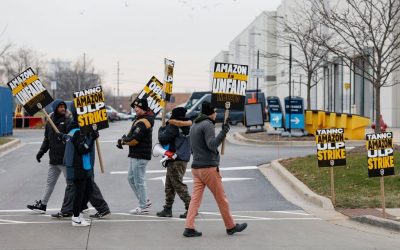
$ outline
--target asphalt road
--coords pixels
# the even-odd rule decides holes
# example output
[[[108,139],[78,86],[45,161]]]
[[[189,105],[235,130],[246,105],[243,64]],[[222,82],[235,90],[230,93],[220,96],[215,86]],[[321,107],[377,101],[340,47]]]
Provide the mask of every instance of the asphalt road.
[[[226,152],[221,161],[221,168],[225,189],[235,220],[248,222],[249,227],[245,232],[231,237],[227,236],[216,205],[209,191],[206,191],[197,221],[197,228],[203,232],[203,237],[196,239],[187,239],[182,236],[185,221],[177,218],[184,209],[182,203],[177,196],[173,212],[175,218],[158,218],[154,214],[161,209],[164,201],[163,186],[164,169],[156,157],[148,164],[146,177],[149,197],[153,202],[152,213],[147,216],[136,216],[128,214],[129,210],[137,206],[137,201],[127,181],[128,160],[127,149],[120,150],[115,147],[115,141],[130,128],[130,122],[118,122],[110,124],[110,128],[101,131],[100,141],[105,165],[105,174],[96,169],[96,180],[113,213],[108,219],[94,221],[90,228],[72,228],[70,220],[56,220],[49,217],[51,213],[58,210],[62,201],[65,184],[64,178],[60,179],[49,202],[47,215],[34,214],[26,209],[26,205],[41,197],[45,182],[48,158],[44,157],[41,164],[36,162],[35,157],[42,139],[43,130],[25,130],[15,131],[15,136],[22,139],[22,146],[0,158],[0,249],[191,249],[399,249],[400,235],[383,232],[377,234],[355,228],[338,226],[332,223],[321,220],[285,200],[255,167],[280,157],[300,156],[316,152],[314,147],[278,147],[244,146],[227,143]],[[190,168],[184,179],[192,190]],[[157,121],[154,136],[154,141],[160,123]],[[231,130],[243,130],[243,127],[235,127]]]

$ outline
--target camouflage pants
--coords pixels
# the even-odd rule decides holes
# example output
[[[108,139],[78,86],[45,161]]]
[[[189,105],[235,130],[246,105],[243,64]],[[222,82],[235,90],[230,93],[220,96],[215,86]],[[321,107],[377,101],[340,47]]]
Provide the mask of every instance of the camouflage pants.
[[[183,161],[173,161],[168,163],[167,171],[166,175],[165,190],[166,199],[165,197],[165,206],[171,209],[175,198],[176,193],[184,203],[186,209],[188,209],[191,198],[188,192],[187,184],[183,183],[183,178],[186,172],[187,162]]]

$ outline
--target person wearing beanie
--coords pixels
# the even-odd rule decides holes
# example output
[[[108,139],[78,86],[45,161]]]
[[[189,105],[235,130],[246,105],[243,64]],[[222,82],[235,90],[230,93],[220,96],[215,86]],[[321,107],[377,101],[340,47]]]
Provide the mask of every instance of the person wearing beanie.
[[[145,180],[146,166],[151,159],[152,143],[152,134],[154,123],[154,113],[149,109],[147,99],[136,99],[131,105],[134,109],[136,113],[136,118],[133,123],[128,134],[123,136],[122,138],[117,141],[117,147],[122,149],[124,144],[129,146],[129,152],[128,156],[130,159],[130,165],[128,173],[128,181],[133,191],[139,202],[139,205],[134,209],[130,210],[131,215],[132,214],[140,215],[149,213],[149,209],[152,204],[147,195]]]
[[[228,235],[243,231],[247,226],[247,223],[237,224],[236,225],[231,214],[228,201],[226,196],[219,171],[219,167],[220,157],[218,147],[224,139],[230,128],[228,123],[222,125],[222,129],[216,137],[215,134],[215,124],[216,114],[215,109],[210,103],[206,101],[202,103],[202,109],[200,114],[195,120],[190,132],[191,144],[193,155],[192,169],[193,183],[192,199],[191,200],[185,224],[185,229],[183,233],[184,237],[195,237],[202,236],[202,233],[195,229],[195,218],[199,210],[205,186],[211,191],[217,203],[226,228],[226,231]]]
[[[186,172],[187,165],[190,158],[190,154],[191,150],[189,133],[192,122],[185,117],[187,110],[183,107],[178,107],[172,110],[172,114],[165,127],[160,127],[158,134],[158,138],[161,145],[165,148],[177,154],[177,158],[175,160],[171,159],[167,161],[165,166],[167,169],[165,185],[165,204],[163,210],[155,214],[159,217],[172,217],[172,208],[176,194],[178,194],[179,198],[183,201],[186,209],[185,213],[181,214],[179,218],[186,218],[191,198],[188,192],[187,184],[183,183],[183,178]]]
[[[56,133],[49,123],[48,121],[45,127],[44,138],[39,151],[36,156],[36,160],[41,163],[41,159],[46,152],[49,152],[49,167],[46,181],[46,185],[44,191],[40,200],[36,200],[33,204],[27,205],[27,208],[40,213],[45,213],[46,211],[48,201],[50,198],[61,173],[61,171],[65,177],[66,175],[66,169],[63,165],[63,159],[64,155],[65,145],[62,141],[58,140]],[[71,118],[71,113],[67,109],[66,103],[63,100],[55,99],[52,105],[53,111],[50,115],[50,117],[60,132],[66,133],[67,127]]]

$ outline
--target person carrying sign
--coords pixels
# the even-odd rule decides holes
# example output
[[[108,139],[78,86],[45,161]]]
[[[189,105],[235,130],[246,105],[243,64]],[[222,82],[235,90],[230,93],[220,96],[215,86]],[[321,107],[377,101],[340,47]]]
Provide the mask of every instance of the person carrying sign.
[[[63,165],[63,159],[64,155],[65,145],[62,141],[57,138],[57,134],[48,122],[45,127],[44,139],[41,146],[39,151],[36,156],[36,159],[39,163],[44,154],[49,151],[49,156],[50,160],[45,189],[41,199],[30,205],[27,205],[27,208],[37,212],[44,213],[46,212],[47,203],[50,198],[56,184],[61,173],[61,171],[66,178],[66,169]],[[53,112],[49,115],[55,125],[61,133],[66,133],[67,127],[71,119],[71,113],[67,110],[67,106],[65,102],[57,98],[52,104]]]
[[[183,233],[184,237],[195,237],[202,236],[201,232],[195,230],[195,218],[198,212],[205,187],[211,191],[217,203],[226,228],[226,231],[228,235],[243,231],[247,227],[247,223],[237,224],[236,225],[231,214],[228,201],[225,194],[224,189],[219,172],[219,167],[220,157],[218,147],[224,139],[230,128],[228,123],[222,124],[222,129],[219,134],[215,137],[215,126],[216,112],[209,102],[203,102],[201,112],[195,120],[193,125],[190,131],[191,145],[193,153],[192,171],[193,179],[193,187],[192,196],[186,220],[186,227]]]
[[[156,214],[159,217],[172,217],[172,207],[176,192],[180,198],[184,203],[186,209],[185,213],[180,215],[180,218],[186,218],[191,198],[188,192],[187,184],[183,183],[183,178],[186,172],[187,164],[190,159],[191,152],[189,132],[192,122],[185,117],[187,108],[179,107],[172,110],[172,114],[170,119],[167,123],[165,127],[160,127],[158,137],[160,144],[168,147],[168,150],[177,154],[177,158],[174,160],[167,160],[165,167],[167,168],[165,187],[165,202],[164,209]]]
[[[70,124],[67,135],[58,134],[66,141],[66,146],[64,158],[64,163],[67,168],[67,181],[73,181],[74,185],[73,215],[72,218],[72,226],[88,226],[91,224],[83,218],[81,213],[89,200],[92,192],[92,187],[93,169],[95,157],[95,141],[99,136],[98,130],[94,130],[85,135],[80,130],[77,121],[77,114],[74,106],[71,111],[74,119]]]
[[[151,161],[152,141],[152,134],[154,123],[154,113],[149,109],[147,99],[136,99],[133,104],[136,114],[137,115],[128,134],[117,141],[117,147],[122,149],[122,145],[129,145],[129,151],[130,165],[128,173],[128,181],[139,202],[139,206],[134,209],[130,210],[130,213],[140,215],[149,213],[149,209],[152,205],[151,201],[147,198],[147,193],[145,181],[146,166],[150,159]]]

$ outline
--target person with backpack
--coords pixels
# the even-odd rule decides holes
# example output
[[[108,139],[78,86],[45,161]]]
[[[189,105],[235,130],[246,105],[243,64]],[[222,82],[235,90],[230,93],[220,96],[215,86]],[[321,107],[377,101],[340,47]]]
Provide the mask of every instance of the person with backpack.
[[[193,154],[192,170],[193,180],[192,200],[191,200],[186,220],[186,226],[183,235],[186,237],[197,237],[202,236],[201,232],[195,230],[195,218],[201,203],[205,187],[209,189],[213,195],[217,203],[226,228],[226,233],[229,235],[245,230],[248,223],[236,224],[235,223],[231,213],[222,182],[222,178],[219,172],[220,156],[218,146],[222,143],[230,129],[228,122],[224,123],[221,130],[217,136],[215,134],[215,123],[216,115],[215,108],[209,102],[205,101],[202,104],[201,114],[194,120],[194,123],[190,131],[191,143]]]
[[[165,127],[160,127],[158,135],[159,143],[172,152],[176,153],[177,157],[175,160],[171,159],[166,161],[165,166],[167,169],[165,185],[165,202],[164,209],[156,214],[159,217],[172,217],[172,208],[176,193],[184,203],[186,211],[178,217],[182,218],[186,218],[191,198],[188,192],[187,184],[183,183],[183,178],[185,174],[188,162],[189,162],[191,153],[189,132],[192,122],[185,117],[187,110],[181,106],[172,110],[172,115]]]

